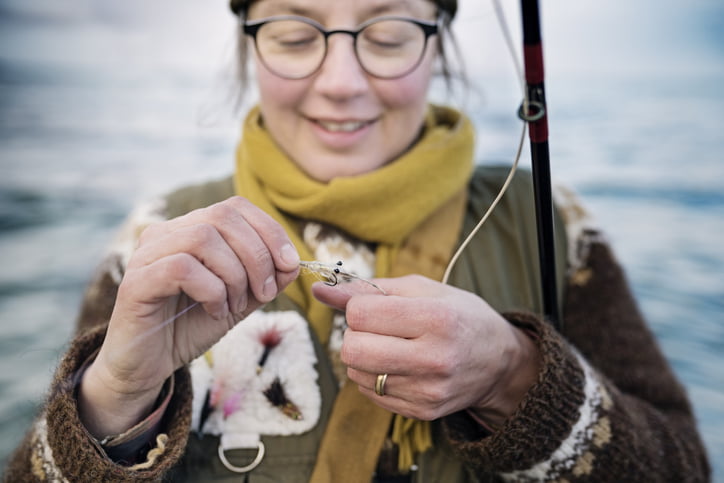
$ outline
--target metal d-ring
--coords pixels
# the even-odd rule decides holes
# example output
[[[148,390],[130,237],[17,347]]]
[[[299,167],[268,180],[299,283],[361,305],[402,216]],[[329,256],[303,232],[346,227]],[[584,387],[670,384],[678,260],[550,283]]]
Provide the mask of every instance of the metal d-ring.
[[[545,106],[543,102],[532,100],[527,101],[527,113],[526,110],[526,102],[521,103],[518,112],[518,117],[523,120],[527,122],[534,122],[539,120],[543,118],[545,114]]]
[[[259,441],[257,446],[258,450],[257,454],[255,458],[249,465],[241,467],[236,466],[230,463],[227,459],[225,455],[224,450],[221,444],[219,444],[218,449],[218,454],[219,458],[226,468],[233,472],[238,473],[246,473],[252,470],[258,466],[261,462],[265,454],[265,447],[262,441]]]

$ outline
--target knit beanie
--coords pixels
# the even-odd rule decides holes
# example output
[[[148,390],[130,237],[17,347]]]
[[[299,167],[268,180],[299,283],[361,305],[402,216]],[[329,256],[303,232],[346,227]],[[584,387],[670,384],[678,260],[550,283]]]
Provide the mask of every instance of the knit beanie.
[[[450,19],[454,18],[457,10],[457,0],[430,0],[434,2],[440,10],[447,13]],[[237,15],[245,15],[249,7],[256,0],[230,0],[230,9]]]

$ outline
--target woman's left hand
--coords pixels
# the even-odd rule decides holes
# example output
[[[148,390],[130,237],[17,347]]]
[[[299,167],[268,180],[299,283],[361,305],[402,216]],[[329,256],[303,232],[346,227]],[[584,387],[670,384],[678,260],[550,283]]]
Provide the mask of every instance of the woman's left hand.
[[[342,361],[348,366],[347,377],[359,385],[360,391],[380,406],[393,412],[417,419],[433,420],[469,407],[488,426],[497,428],[511,415],[537,377],[540,369],[540,355],[536,346],[528,336],[510,324],[477,295],[419,276],[414,275],[399,278],[374,280],[389,294],[356,293],[315,283],[314,294],[320,301],[346,312],[348,328],[345,332],[341,355]],[[375,385],[380,374],[387,374],[383,397],[375,393]]]

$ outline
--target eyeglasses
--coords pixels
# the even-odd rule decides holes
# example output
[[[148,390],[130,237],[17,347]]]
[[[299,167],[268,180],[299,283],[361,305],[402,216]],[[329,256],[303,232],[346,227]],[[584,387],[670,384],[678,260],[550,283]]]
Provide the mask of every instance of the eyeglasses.
[[[259,58],[266,68],[278,76],[289,79],[301,79],[312,75],[320,68],[327,54],[329,36],[336,34],[346,34],[353,37],[354,51],[361,66],[367,73],[375,77],[386,79],[402,77],[415,69],[423,58],[429,37],[438,33],[438,23],[399,17],[388,16],[375,18],[360,25],[357,30],[327,30],[320,24],[306,17],[294,16],[277,16],[254,21],[248,21],[243,24],[243,32],[254,39]]]

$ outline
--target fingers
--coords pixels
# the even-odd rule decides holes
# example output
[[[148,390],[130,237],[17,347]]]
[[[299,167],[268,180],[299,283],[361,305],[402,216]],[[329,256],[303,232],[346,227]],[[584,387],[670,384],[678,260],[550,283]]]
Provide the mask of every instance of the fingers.
[[[358,385],[360,391],[381,407],[396,413],[422,420],[432,420],[465,406],[459,403],[460,388],[455,389],[456,374],[464,364],[458,354],[433,334],[426,337],[411,339],[355,331],[349,328],[345,333],[340,359],[347,365],[347,374],[350,380]],[[387,373],[383,396],[376,392],[377,378]]]
[[[345,309],[348,326],[341,350],[341,359],[348,368],[347,373],[350,380],[358,384],[360,391],[379,405],[394,412],[419,419],[432,419],[469,406],[487,392],[505,358],[498,357],[496,329],[501,324],[499,315],[478,296],[419,276],[412,276],[395,279],[374,279],[389,295],[373,294],[357,294],[347,297],[332,294],[335,287],[320,290],[319,295]],[[387,374],[383,397],[374,391],[380,374]]]
[[[331,286],[323,282],[317,282],[312,285],[312,293],[315,298],[327,305],[340,311],[344,311],[349,300],[354,294],[345,290],[340,290],[339,286]]]
[[[221,319],[227,316],[230,310],[227,300],[227,288],[223,281],[193,256],[186,253],[176,253],[157,260],[150,264],[128,270],[124,276],[124,280],[119,289],[119,299],[147,301],[148,308],[137,307],[135,311],[137,316],[141,318],[151,316],[159,307],[154,303],[183,292],[193,299],[201,303],[207,313],[216,319]]]
[[[249,303],[248,296],[252,296],[260,303],[265,303],[273,299],[277,293],[295,278],[299,260],[296,250],[281,226],[264,212],[243,198],[236,197],[169,221],[151,226],[142,233],[138,248],[129,265],[131,269],[143,266],[151,266],[156,262],[177,253],[186,253],[195,258],[226,286],[229,310],[236,313],[244,311]],[[175,270],[185,271],[184,265]]]
[[[348,328],[345,332],[340,356],[345,365],[354,369],[370,373],[387,372],[408,373],[417,368],[411,368],[409,362],[415,360],[415,345],[413,341],[390,336],[383,336],[366,332],[359,332]]]
[[[380,406],[392,412],[420,420],[433,420],[450,413],[449,395],[452,389],[448,382],[422,377],[413,378],[392,373],[367,373],[348,370],[348,377],[357,384],[360,392]],[[379,381],[383,384],[383,394],[377,392],[378,378],[386,374],[385,378]]]
[[[219,220],[216,225],[224,239],[238,256],[248,275],[249,285],[256,299],[263,303],[272,300],[280,289],[277,282],[277,271],[284,273],[293,272],[298,268],[299,257],[283,228],[267,214],[243,198],[236,197],[229,200],[228,206],[224,205],[215,208],[214,217]]]
[[[448,324],[449,312],[438,298],[414,295],[394,295],[395,291],[400,294],[399,285],[391,285],[391,280],[375,279],[382,285],[392,289],[386,296],[379,292],[350,292],[342,289],[338,286],[328,286],[322,283],[315,283],[312,288],[313,295],[322,302],[338,310],[345,311],[348,325],[352,330],[408,339],[418,337],[430,331],[433,325]]]
[[[443,327],[454,325],[454,321],[449,310],[440,299],[418,297],[386,296],[362,296],[353,298],[346,304],[346,313],[348,326],[355,331],[395,337],[405,339],[414,339],[439,330]]]
[[[173,231],[159,234],[151,241],[147,241],[138,248],[128,268],[139,269],[153,279],[155,284],[164,284],[166,278],[175,281],[171,288],[179,288],[184,281],[186,286],[193,282],[196,276],[201,277],[205,282],[218,286],[220,281],[226,292],[217,294],[228,301],[228,309],[233,312],[242,312],[247,306],[247,273],[241,261],[212,224],[200,223],[195,225],[181,227]],[[201,302],[208,301],[209,294],[196,291],[196,293],[185,292],[194,299]],[[191,265],[193,261],[197,262],[198,268]],[[167,292],[166,297],[174,294]]]

